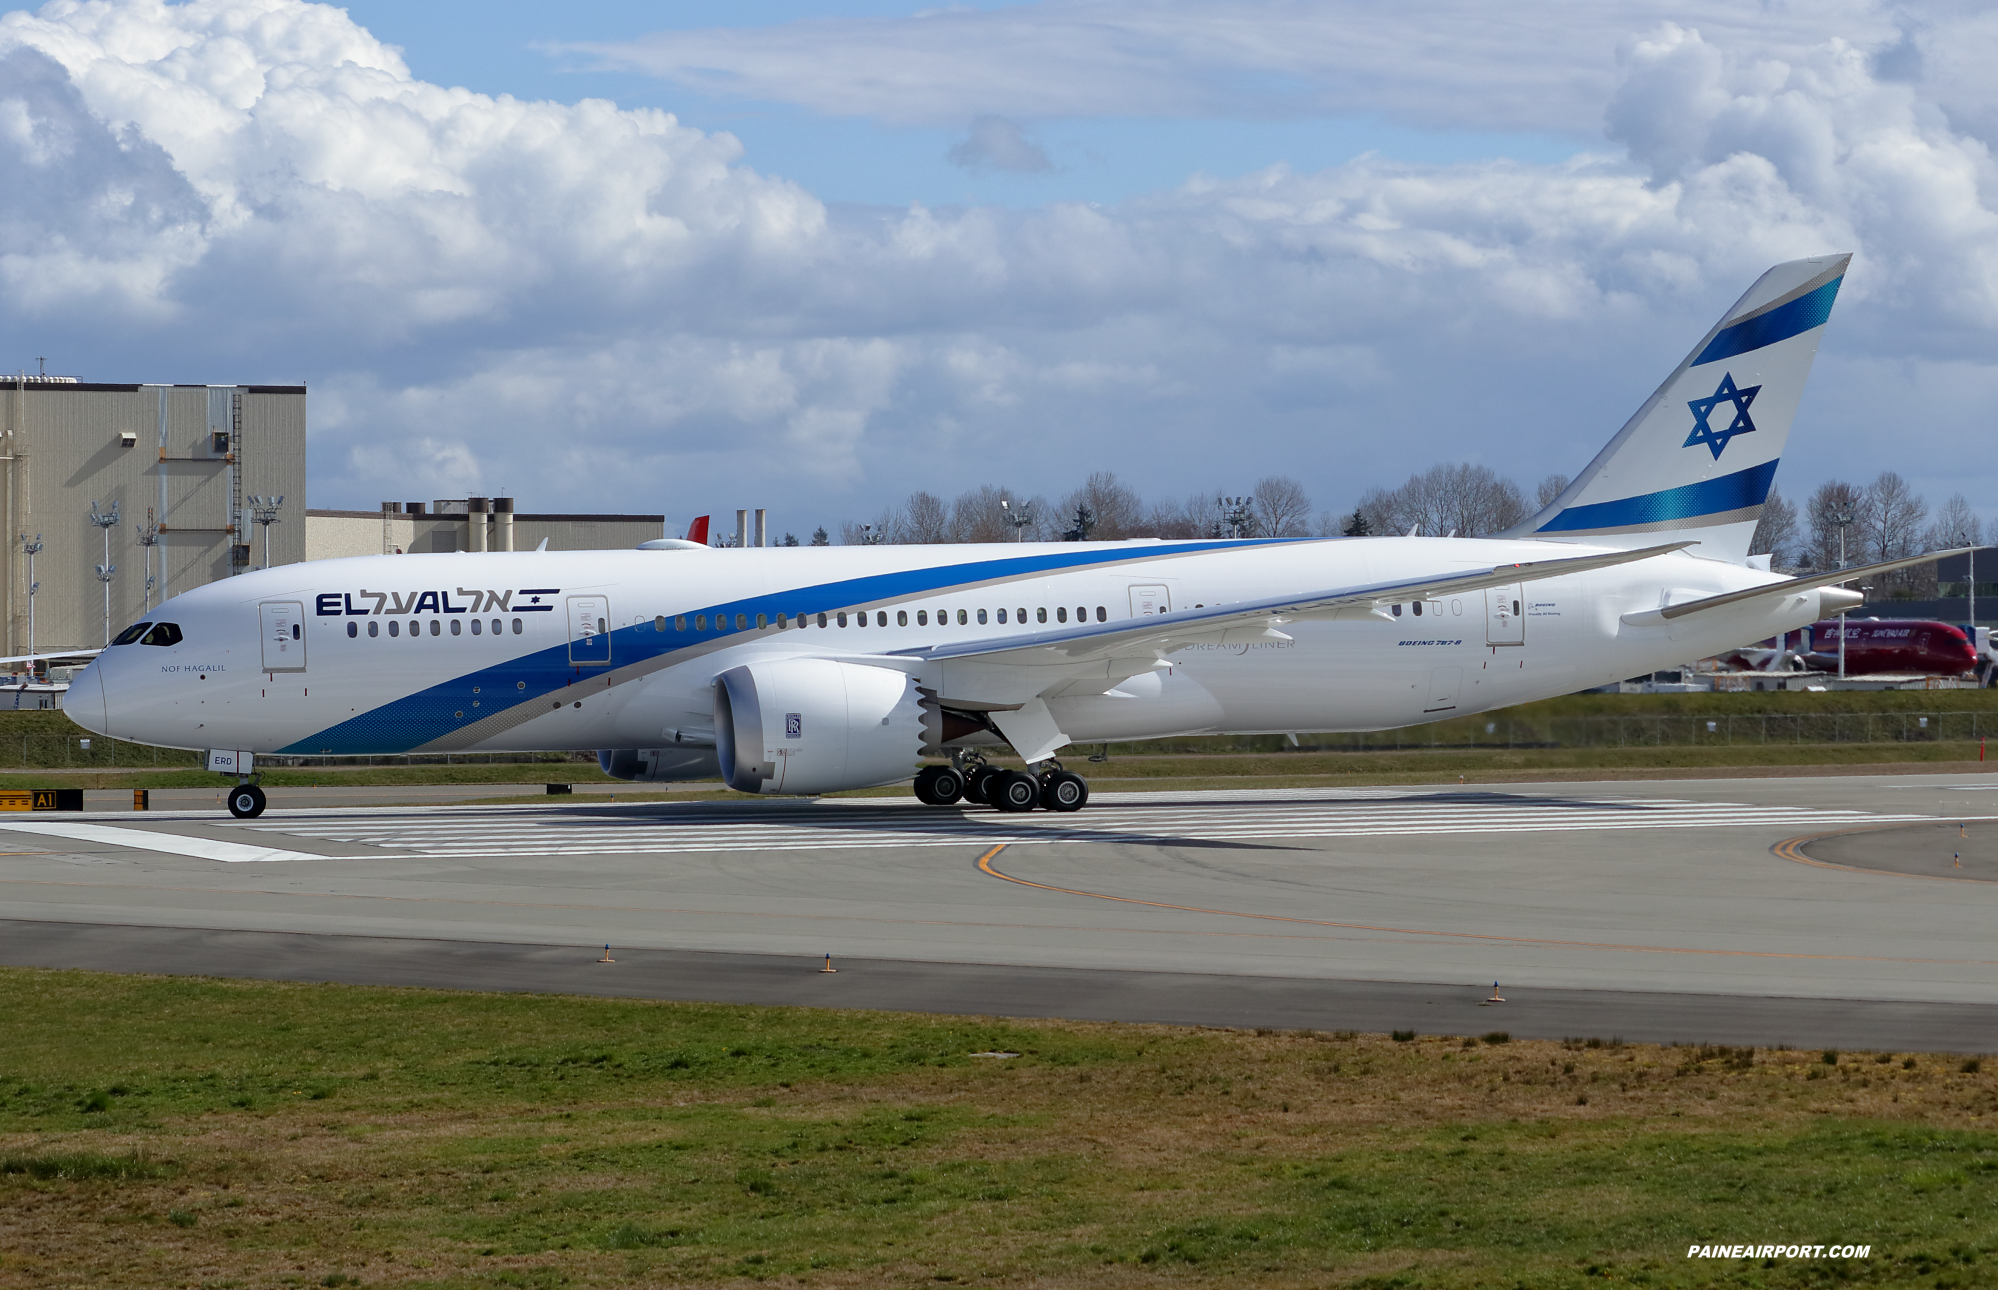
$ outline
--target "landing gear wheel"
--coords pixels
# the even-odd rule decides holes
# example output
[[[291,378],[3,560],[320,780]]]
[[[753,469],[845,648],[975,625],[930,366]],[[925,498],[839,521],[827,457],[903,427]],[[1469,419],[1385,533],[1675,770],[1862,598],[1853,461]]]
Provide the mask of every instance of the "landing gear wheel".
[[[1021,813],[1032,811],[1040,803],[1041,787],[1035,776],[1017,771],[1005,771],[988,779],[986,787],[988,801],[1002,812]]]
[[[1000,768],[984,765],[978,765],[971,768],[965,775],[962,796],[964,800],[981,804],[990,804],[988,790],[995,781],[995,777],[1006,773]]]
[[[953,767],[946,765],[931,765],[923,768],[915,777],[914,788],[915,794],[924,804],[941,806],[954,804],[964,795],[965,789],[964,781]]]
[[[1045,809],[1058,812],[1072,812],[1081,809],[1088,801],[1089,791],[1086,782],[1080,777],[1064,770],[1055,770],[1047,776],[1041,788],[1040,804]]]
[[[264,812],[267,804],[267,796],[261,788],[253,784],[242,784],[231,789],[227,800],[229,809],[235,818],[256,818]]]

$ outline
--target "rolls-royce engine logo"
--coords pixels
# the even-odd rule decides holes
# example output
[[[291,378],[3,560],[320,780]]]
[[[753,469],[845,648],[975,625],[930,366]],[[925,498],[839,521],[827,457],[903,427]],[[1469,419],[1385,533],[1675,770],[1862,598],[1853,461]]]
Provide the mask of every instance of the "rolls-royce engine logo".
[[[785,717],[785,734],[787,739],[800,739],[802,731],[802,717],[800,713],[787,713]]]

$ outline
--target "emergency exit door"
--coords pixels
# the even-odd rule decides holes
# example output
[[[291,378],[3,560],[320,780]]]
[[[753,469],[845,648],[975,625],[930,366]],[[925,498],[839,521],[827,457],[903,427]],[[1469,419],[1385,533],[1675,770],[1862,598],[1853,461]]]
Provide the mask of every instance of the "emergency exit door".
[[[304,618],[302,602],[266,602],[260,605],[261,653],[262,670],[268,673],[285,672],[303,672],[306,668],[306,646],[303,629]]]
[[[602,666],[611,663],[611,638],[608,627],[610,614],[607,597],[590,595],[567,597],[570,661],[575,666]]]
[[[1489,645],[1523,645],[1523,600],[1521,583],[1508,586],[1487,589],[1487,640]]]
[[[1130,587],[1130,610],[1133,617],[1154,616],[1171,612],[1168,588],[1162,585],[1148,585]]]

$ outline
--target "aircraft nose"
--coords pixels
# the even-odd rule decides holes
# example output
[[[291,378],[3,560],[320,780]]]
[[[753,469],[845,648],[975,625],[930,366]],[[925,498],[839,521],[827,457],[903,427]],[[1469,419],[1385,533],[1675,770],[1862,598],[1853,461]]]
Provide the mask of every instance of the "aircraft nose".
[[[83,728],[99,735],[109,735],[108,706],[101,662],[93,660],[73,682],[64,697],[64,708],[70,719]]]

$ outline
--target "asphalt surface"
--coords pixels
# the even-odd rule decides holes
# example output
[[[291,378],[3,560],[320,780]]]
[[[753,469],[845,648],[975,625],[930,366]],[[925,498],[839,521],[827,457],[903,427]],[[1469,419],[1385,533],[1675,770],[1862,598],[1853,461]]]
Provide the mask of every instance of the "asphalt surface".
[[[250,824],[207,811],[0,816],[0,962],[25,965],[1222,1025],[1563,1036],[1982,1052],[1998,1048],[1998,883],[1921,871],[1947,833],[1998,838],[1998,776],[1892,776],[1165,794],[1104,794],[1076,816],[933,809],[888,800],[629,803],[566,799],[519,807],[278,808]],[[1880,852],[1917,857],[1902,871],[1823,858],[1827,841],[1871,838]],[[840,972],[814,970],[829,952]]]

